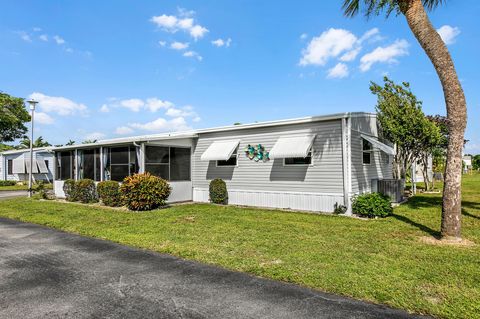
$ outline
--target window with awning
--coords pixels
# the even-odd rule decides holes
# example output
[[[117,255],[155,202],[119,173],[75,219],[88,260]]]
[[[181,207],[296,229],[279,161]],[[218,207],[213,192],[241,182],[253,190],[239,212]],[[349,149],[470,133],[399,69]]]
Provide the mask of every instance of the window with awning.
[[[365,140],[372,144],[373,146],[374,147],[379,149],[385,153],[389,155],[395,155],[396,153],[393,147],[391,147],[379,141],[378,138],[372,136],[364,135],[366,134],[361,134],[361,137]]]
[[[269,153],[269,157],[272,159],[281,158],[279,159],[296,158],[301,158],[306,159],[311,151],[312,147],[315,137],[315,135],[302,135],[300,136],[288,136],[280,137],[272,148]]]
[[[201,161],[228,161],[232,156],[235,152],[238,147],[240,140],[230,140],[226,141],[214,141],[204,152],[201,156]]]
[[[38,158],[37,157],[36,162],[37,167],[38,165],[39,173],[44,174],[48,174],[48,168],[44,159],[42,158]]]

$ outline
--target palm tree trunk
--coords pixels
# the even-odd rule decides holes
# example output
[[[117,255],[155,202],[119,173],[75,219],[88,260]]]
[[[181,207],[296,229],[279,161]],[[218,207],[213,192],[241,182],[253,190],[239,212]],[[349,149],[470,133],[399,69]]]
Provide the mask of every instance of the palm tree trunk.
[[[460,83],[452,60],[449,51],[439,35],[432,25],[426,13],[421,0],[404,0],[401,6],[402,12],[405,16],[411,30],[433,64],[442,85],[447,109],[447,116],[449,131],[449,139],[448,143],[446,167],[444,181],[442,212],[441,234],[444,239],[461,239],[461,188],[462,166],[462,153],[464,142],[464,135],[467,119],[466,102],[463,90]]]

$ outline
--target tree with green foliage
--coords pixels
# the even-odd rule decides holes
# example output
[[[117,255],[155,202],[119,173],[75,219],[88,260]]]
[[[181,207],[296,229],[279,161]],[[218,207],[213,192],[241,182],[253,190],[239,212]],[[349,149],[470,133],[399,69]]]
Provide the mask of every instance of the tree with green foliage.
[[[35,148],[46,147],[51,146],[51,144],[44,140],[42,136],[39,136],[33,143],[33,147]],[[21,140],[19,144],[16,148],[19,149],[25,149],[30,148],[30,139],[27,137],[26,137],[22,140]]]
[[[64,145],[69,146],[76,144],[75,143],[75,141],[74,140],[70,140]]]
[[[427,12],[433,10],[447,1],[445,0],[343,0],[343,6],[344,14],[348,17],[352,17],[359,13],[361,6],[364,6],[365,17],[369,17],[385,13],[387,17],[394,13],[405,17],[410,29],[434,66],[442,86],[446,105],[449,131],[449,135],[443,193],[441,230],[442,238],[449,240],[461,240],[461,189],[462,167],[462,156],[464,137],[467,121],[467,114],[466,99],[452,59],[447,47],[430,21]]]
[[[84,144],[92,144],[97,143],[98,140],[96,139],[89,139],[85,140],[81,143]]]
[[[473,170],[480,170],[480,154],[472,156],[472,166]]]
[[[18,138],[23,137],[27,130],[25,123],[30,121],[30,116],[24,105],[24,99],[11,96],[3,92],[0,92],[0,142],[11,142]]]
[[[425,116],[421,108],[422,103],[411,91],[409,83],[404,82],[400,85],[395,83],[387,77],[384,77],[384,82],[383,87],[371,81],[370,91],[377,96],[377,102],[376,109],[382,137],[392,142],[396,145],[396,154],[394,158],[394,178],[405,178],[413,161],[421,160],[425,166],[432,151],[437,147],[441,139],[440,129]],[[428,176],[426,181],[428,184]]]

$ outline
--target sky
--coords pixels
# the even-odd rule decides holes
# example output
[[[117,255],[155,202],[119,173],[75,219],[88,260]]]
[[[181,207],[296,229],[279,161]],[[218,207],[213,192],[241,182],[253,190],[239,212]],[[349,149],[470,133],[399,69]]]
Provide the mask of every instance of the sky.
[[[432,65],[411,33],[403,16],[365,18],[360,15],[352,19],[342,16],[341,1],[257,1],[253,0],[155,1],[108,0],[102,1],[0,1],[0,91],[16,96],[37,99],[35,137],[41,136],[52,144],[63,144],[70,140],[103,139],[229,125],[236,122],[247,123],[353,111],[374,112],[376,99],[369,91],[370,80],[380,84],[385,75],[398,82],[410,82],[412,90],[422,102],[425,114],[445,114],[445,104],[440,83]],[[428,15],[450,51],[467,98],[468,116],[466,153],[480,153],[480,65],[477,60],[480,47],[480,2],[475,0],[450,1]]]

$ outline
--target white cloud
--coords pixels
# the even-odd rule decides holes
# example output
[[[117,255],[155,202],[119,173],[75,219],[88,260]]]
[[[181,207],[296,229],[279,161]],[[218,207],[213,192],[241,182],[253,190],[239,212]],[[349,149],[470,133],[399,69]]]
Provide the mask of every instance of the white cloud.
[[[34,27],[33,30],[34,32],[38,32],[42,31],[42,29],[38,27]]]
[[[165,114],[168,116],[173,117],[198,117],[198,116],[195,111],[194,111],[192,106],[186,106],[180,109],[181,108],[178,108],[172,107],[167,110]]]
[[[197,53],[198,52],[192,51],[188,51],[183,54],[184,57],[188,57],[197,58],[197,60],[202,61],[203,59],[204,58]]]
[[[32,42],[32,40],[29,34],[23,31],[18,31],[20,32],[16,32],[20,37],[23,41],[28,42]]]
[[[300,35],[300,39],[303,40],[305,40],[308,36],[308,34],[307,33],[303,33]]]
[[[398,62],[396,59],[397,57],[407,55],[409,45],[407,41],[403,39],[397,40],[392,44],[385,47],[378,47],[369,53],[365,54],[361,59],[360,70],[363,72],[370,70],[371,66],[376,63],[393,63]]]
[[[131,128],[127,126],[121,126],[116,128],[115,133],[121,135],[125,135],[133,133],[134,130]]]
[[[129,124],[129,127],[142,130],[153,132],[179,131],[191,130],[191,127],[187,123],[183,117],[179,117],[168,120],[160,117],[155,120],[151,122],[143,123],[133,123]]]
[[[196,40],[203,37],[205,34],[209,32],[210,31],[206,28],[200,25],[194,25],[189,31],[191,36]]]
[[[139,112],[141,109],[145,104],[143,100],[139,99],[126,99],[128,100],[124,100],[120,101],[120,106],[127,108],[134,112]]]
[[[185,42],[185,43],[174,41],[176,42],[171,43],[170,48],[172,49],[179,50],[183,50],[188,48],[189,47],[189,43]]]
[[[41,124],[49,125],[54,123],[54,119],[49,115],[47,113],[41,112],[35,112],[35,122]]]
[[[352,49],[357,42],[357,37],[348,30],[331,28],[328,30],[323,32],[319,37],[315,37],[311,40],[306,49],[302,50],[302,57],[299,64],[303,66],[310,65],[325,65],[329,59],[339,56],[342,53]]]
[[[162,108],[167,109],[174,106],[175,105],[171,102],[169,101],[164,101],[157,98],[150,98],[148,99],[147,100],[146,106],[151,112],[155,112]]]
[[[158,44],[163,47],[167,46],[166,45],[166,41],[159,41]]]
[[[349,75],[348,66],[344,63],[337,63],[333,68],[329,69],[327,77],[330,78],[338,78],[338,79],[347,77]]]
[[[220,47],[226,46],[224,47],[229,47],[231,43],[231,38],[224,40],[220,38],[218,39],[210,42],[215,46]]]
[[[365,32],[359,40],[360,43],[370,39],[374,41],[380,40],[381,39],[380,32],[378,28],[373,28]]]
[[[87,107],[83,104],[75,102],[67,98],[63,97],[48,96],[42,93],[34,92],[28,97],[39,102],[38,106],[43,112],[50,113],[57,113],[62,116],[71,115],[79,113],[84,113],[87,111]]]
[[[99,132],[94,132],[87,134],[85,137],[86,140],[99,140],[104,138],[107,136],[103,133]]]
[[[53,36],[54,41],[59,45],[65,44],[66,41],[64,39],[57,35]]]
[[[453,27],[449,25],[445,25],[436,30],[446,45],[450,45],[454,43],[455,43],[456,37],[461,33],[459,28],[457,27]]]
[[[104,113],[108,113],[110,110],[109,106],[107,104],[103,104],[99,110],[100,112]]]
[[[340,61],[347,62],[349,62],[355,60],[355,59],[360,52],[362,48],[360,46],[356,48],[347,52],[340,57]]]
[[[48,42],[48,36],[45,34],[43,34],[39,36],[39,39],[43,41]]]
[[[209,30],[199,24],[196,24],[194,18],[192,18],[195,12],[191,11],[187,11],[184,9],[178,9],[180,17],[173,15],[169,15],[163,14],[159,16],[153,16],[150,21],[165,31],[173,33],[178,32],[176,31],[181,30],[190,34],[190,36],[197,40],[203,37]]]

